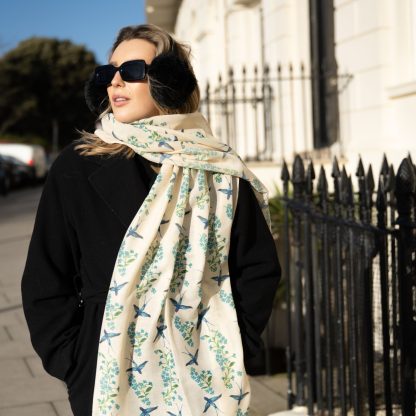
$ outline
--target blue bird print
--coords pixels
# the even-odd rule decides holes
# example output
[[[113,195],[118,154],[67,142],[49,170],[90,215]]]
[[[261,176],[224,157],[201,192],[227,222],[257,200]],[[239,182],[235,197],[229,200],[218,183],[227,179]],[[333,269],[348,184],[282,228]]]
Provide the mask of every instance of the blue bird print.
[[[167,326],[163,324],[158,326],[157,327],[157,334],[153,342],[155,342],[161,337],[165,338],[163,331],[167,328]]]
[[[165,141],[167,140],[160,140],[158,141],[159,147],[163,147],[167,148],[171,150],[174,150],[174,148]]]
[[[240,403],[243,399],[245,396],[249,394],[249,392],[242,393],[242,389],[243,388],[239,387],[240,393],[237,395],[230,395],[230,397],[238,401],[238,405],[240,405]]]
[[[126,359],[130,360],[133,365],[130,368],[126,369],[126,372],[131,372],[136,371],[141,374],[144,367],[148,361],[144,361],[144,362],[138,365],[135,361],[129,358]]]
[[[175,173],[177,172],[173,172],[172,175],[172,176],[169,182],[171,183],[175,182],[177,174]]]
[[[176,415],[176,414],[169,411],[168,410],[168,415],[170,416],[182,416],[182,406],[184,405],[181,405],[181,409],[180,409],[178,414]]]
[[[175,223],[175,224],[179,230],[182,235],[185,235],[186,233],[186,231],[184,227],[178,223]]]
[[[192,306],[184,305],[182,303],[183,296],[181,296],[179,302],[177,301],[173,298],[169,298],[174,305],[175,307],[175,312],[178,312],[180,308],[181,309],[190,309],[191,307]]]
[[[162,163],[164,159],[169,158],[173,157],[172,156],[172,155],[164,153],[161,153],[160,156],[160,162],[158,163]]]
[[[218,410],[218,408],[216,404],[214,402],[219,399],[222,395],[221,393],[220,395],[209,398],[204,396],[204,398],[207,402],[205,405],[205,407],[203,413],[205,413],[209,408],[209,407],[213,406],[214,408]]]
[[[156,407],[152,407],[146,408],[140,407],[141,412],[140,415],[141,416],[147,416],[152,412],[158,408],[158,406],[154,406]]]
[[[109,288],[111,289],[110,290],[114,292],[116,296],[117,296],[119,292],[128,282],[120,283],[122,284],[117,284],[116,280],[114,280],[114,286]]]
[[[133,317],[135,318],[139,317],[137,316],[150,317],[150,316],[151,315],[144,311],[144,310],[147,305],[149,301],[147,303],[145,300],[145,302],[141,308],[134,304],[133,306],[135,310],[136,315]]]
[[[217,281],[219,287],[222,284],[220,283],[230,277],[229,274],[221,274],[221,270],[220,268],[220,273],[218,275],[211,278],[212,279],[216,281]]]
[[[209,224],[209,220],[206,218],[203,217],[199,215],[197,217],[201,220],[204,225],[204,229],[206,229],[207,228]]]
[[[222,158],[226,158],[227,153],[229,153],[232,149],[229,145],[225,144],[224,146],[224,150],[222,154]]]
[[[185,350],[187,351],[182,353],[186,354],[191,357],[191,361],[190,359],[186,364],[186,366],[193,364],[199,365],[198,361],[197,360],[199,349],[197,349],[194,355],[187,350]]]
[[[229,184],[229,188],[227,189],[223,189],[225,188],[217,189],[221,192],[227,195],[227,199],[228,201],[233,192],[231,186],[231,184]]]
[[[203,320],[207,322],[208,324],[208,322],[205,317],[206,314],[210,308],[210,306],[208,306],[208,307],[199,312],[198,315],[197,325],[196,326],[198,330]]]
[[[170,222],[170,218],[169,220],[164,220],[162,219],[160,224],[158,228],[159,235],[162,237],[161,228],[161,226],[165,224]]]
[[[138,223],[134,228],[130,226],[128,230],[128,232],[127,237],[132,236],[136,238],[140,238],[143,239],[143,238],[139,233],[138,235],[137,231],[136,231],[139,225]]]
[[[114,337],[118,336],[121,334],[119,333],[115,333],[107,332],[104,328],[104,334],[101,338],[99,342],[108,341],[108,343],[111,347],[111,338]]]
[[[114,131],[112,131],[112,136],[118,140],[122,140],[120,138],[115,135]],[[113,118],[113,122],[114,124],[114,120]]]

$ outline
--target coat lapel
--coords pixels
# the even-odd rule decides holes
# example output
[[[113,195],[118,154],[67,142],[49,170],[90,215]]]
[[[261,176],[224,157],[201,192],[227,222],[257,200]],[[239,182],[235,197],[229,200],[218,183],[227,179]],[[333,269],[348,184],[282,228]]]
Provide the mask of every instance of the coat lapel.
[[[119,156],[115,156],[106,158],[100,157],[94,158],[100,166],[88,176],[88,179],[94,189],[102,199],[107,206],[119,220],[122,225],[126,230],[145,199],[157,175],[150,166],[149,161],[137,153],[133,158],[129,159]]]

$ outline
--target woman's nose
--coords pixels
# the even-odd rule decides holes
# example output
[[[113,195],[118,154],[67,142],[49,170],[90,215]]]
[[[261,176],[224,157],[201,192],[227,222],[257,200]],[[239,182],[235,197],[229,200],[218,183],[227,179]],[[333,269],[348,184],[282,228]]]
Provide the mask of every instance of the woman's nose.
[[[125,82],[122,79],[119,71],[116,71],[116,72],[111,82],[111,85],[114,86],[123,84]]]

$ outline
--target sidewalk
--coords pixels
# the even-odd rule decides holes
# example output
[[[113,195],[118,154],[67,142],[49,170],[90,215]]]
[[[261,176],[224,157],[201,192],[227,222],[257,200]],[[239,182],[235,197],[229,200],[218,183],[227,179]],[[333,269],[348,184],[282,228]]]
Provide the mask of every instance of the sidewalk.
[[[44,370],[40,360],[32,348],[21,304],[20,283],[36,210],[40,195],[41,187],[13,191],[5,198],[0,198],[0,262],[2,266],[0,275],[0,416],[73,416],[68,402],[66,386],[63,382],[47,374]],[[251,411],[250,416],[264,416],[286,409],[286,377],[284,373],[274,376],[256,376],[250,378],[252,390]]]
[[[26,253],[33,225],[35,211],[40,195],[40,188],[11,191],[7,198],[0,198],[0,262],[2,266],[0,274],[0,416],[72,416],[67,397],[66,386],[59,380],[48,375],[43,369],[40,360],[31,346],[26,324],[21,306],[20,281],[23,270]]]

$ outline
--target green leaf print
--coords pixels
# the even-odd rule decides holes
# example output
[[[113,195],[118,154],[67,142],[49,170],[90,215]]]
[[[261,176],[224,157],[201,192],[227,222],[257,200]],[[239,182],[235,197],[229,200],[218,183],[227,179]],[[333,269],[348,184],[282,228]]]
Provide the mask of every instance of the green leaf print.
[[[119,388],[116,384],[116,380],[118,375],[120,371],[116,359],[107,357],[104,353],[98,352],[99,360],[99,368],[102,375],[100,382],[100,386],[98,402],[100,413],[100,415],[110,415],[113,408],[117,405],[112,397],[116,397],[119,390]]]
[[[153,387],[153,383],[149,381],[145,380],[138,382],[137,379],[138,376],[133,374],[134,373],[129,373],[128,378],[128,382],[130,386],[133,390],[138,398],[142,400],[144,404],[150,406],[151,404],[149,397],[151,391]]]
[[[113,303],[107,302],[105,309],[105,319],[107,322],[107,327],[111,329],[115,329],[115,323],[114,321],[123,311],[124,306],[118,303]]]
[[[169,349],[166,353],[159,349],[153,351],[159,355],[159,364],[162,368],[162,372],[161,372],[163,384],[162,396],[166,404],[171,406],[178,397],[177,390],[179,386],[179,380],[177,377],[175,370],[175,365],[173,355]]]
[[[226,209],[226,214],[228,218],[232,220],[233,218],[233,213],[232,204],[227,204]]]
[[[117,258],[117,265],[118,273],[122,276],[126,275],[127,268],[138,256],[138,254],[133,250],[125,250],[125,242],[124,239],[120,247]]]
[[[191,378],[205,391],[209,394],[214,394],[214,391],[212,387],[212,372],[209,370],[203,370],[198,373],[198,371],[193,367],[192,366],[190,370],[191,372]]]
[[[208,219],[208,238],[204,234],[200,238],[200,245],[203,250],[207,253],[207,262],[211,271],[216,272],[218,268],[221,263],[224,253],[223,254],[226,240],[226,237],[222,237],[219,231],[221,226],[221,222],[219,218],[214,213],[210,213]]]
[[[158,264],[163,257],[163,248],[160,243],[160,240],[155,240],[148,249],[143,265],[141,269],[139,283],[136,287],[136,294],[137,300],[150,289],[155,281],[157,280],[161,273],[157,271],[158,269]]]
[[[173,246],[172,253],[175,259],[174,270],[170,285],[170,292],[174,294],[180,286],[183,280],[188,269],[192,267],[192,263],[187,264],[187,253],[191,253],[191,247],[188,236],[181,233],[178,242]]]
[[[198,208],[201,209],[208,204],[210,199],[209,194],[208,192],[207,192],[200,195],[197,195],[196,200],[197,201],[195,201]]]
[[[218,330],[214,330],[209,334],[201,336],[203,340],[207,339],[209,344],[209,349],[215,353],[215,357],[217,362],[220,366],[223,374],[222,379],[226,388],[231,389],[233,386],[233,382],[235,377],[238,373],[233,367],[235,366],[236,362],[231,359],[236,355],[234,354],[232,355],[226,348],[227,340]]]
[[[224,289],[220,289],[219,296],[220,294],[220,299],[225,303],[231,306],[232,309],[235,309],[235,305],[232,293],[227,293]]]
[[[189,189],[190,181],[190,169],[186,168],[183,168],[183,175],[182,182],[180,186],[178,201],[175,207],[175,211],[177,216],[179,217],[183,217],[185,212],[186,207],[188,200]]]
[[[136,331],[136,324],[133,320],[129,325],[127,333],[131,345],[134,349],[134,354],[138,356],[142,356],[142,352],[141,347],[148,337],[149,333],[143,329],[142,328],[138,331]]]
[[[218,173],[213,173],[213,177],[216,182],[218,183],[222,183],[223,175],[224,174]]]
[[[192,334],[195,327],[195,323],[192,321],[185,321],[181,320],[176,314],[174,321],[175,326],[179,331],[184,339],[188,344],[190,346],[194,346],[194,343],[192,339]]]
[[[127,143],[128,143],[134,146],[139,149],[146,149],[150,146],[149,145],[148,143],[143,143],[139,142],[136,136],[131,136],[127,139]]]

